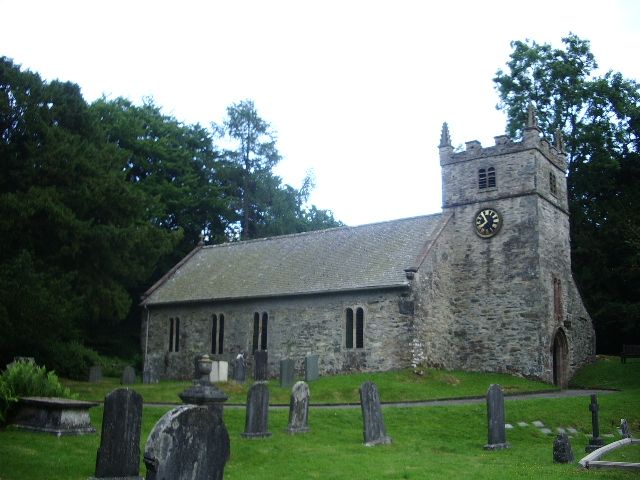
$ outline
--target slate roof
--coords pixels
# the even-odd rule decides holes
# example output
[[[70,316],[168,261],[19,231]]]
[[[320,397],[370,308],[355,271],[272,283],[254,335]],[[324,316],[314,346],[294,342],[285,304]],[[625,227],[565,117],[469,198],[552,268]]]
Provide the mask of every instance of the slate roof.
[[[298,295],[380,288],[395,288],[408,285],[405,269],[419,266],[430,243],[446,221],[441,213],[353,227],[341,227],[311,232],[197,248],[144,294],[142,305]]]

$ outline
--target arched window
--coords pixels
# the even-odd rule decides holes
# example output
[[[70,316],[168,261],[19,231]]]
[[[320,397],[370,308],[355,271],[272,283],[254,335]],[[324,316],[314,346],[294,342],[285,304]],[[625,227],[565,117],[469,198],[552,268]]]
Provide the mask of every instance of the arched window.
[[[211,347],[211,354],[223,354],[224,336],[224,321],[225,319],[223,314],[218,314],[220,315],[213,314],[212,319]]]
[[[364,348],[364,312],[362,308],[358,307],[356,311],[356,326],[355,330],[356,336],[356,348]]]
[[[353,348],[353,321],[354,317],[353,313],[353,309],[347,307],[345,315],[346,315],[345,320],[345,346],[349,349]]]
[[[177,317],[170,317],[169,334],[169,352],[179,352],[180,327],[180,319]]]
[[[257,350],[267,350],[268,330],[268,312],[263,312],[261,317],[260,312],[255,312],[254,314],[252,351],[254,352]]]
[[[364,311],[362,307],[357,307],[355,310],[355,319],[354,316],[354,309],[349,307],[345,311],[345,348],[350,349],[357,348],[355,349],[360,349],[364,348]]]

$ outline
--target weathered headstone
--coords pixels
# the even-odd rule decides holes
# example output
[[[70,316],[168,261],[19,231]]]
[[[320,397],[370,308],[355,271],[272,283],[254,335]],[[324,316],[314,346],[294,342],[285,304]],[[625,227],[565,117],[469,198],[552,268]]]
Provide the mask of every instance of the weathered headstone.
[[[369,381],[362,384],[359,390],[360,394],[362,414],[363,418],[363,430],[364,442],[366,446],[371,446],[381,444],[390,444],[393,440],[387,435],[381,408],[379,393],[376,385]]]
[[[245,438],[259,438],[272,436],[268,429],[268,420],[269,392],[267,382],[261,381],[253,384],[250,388],[247,395],[245,431],[240,435]]]
[[[205,354],[196,357],[194,361],[195,369],[193,385],[182,392],[178,395],[184,403],[189,404],[206,406],[215,411],[222,420],[223,416],[223,404],[228,399],[227,395],[210,382],[210,376],[213,363],[209,355]]]
[[[319,378],[318,359],[318,355],[310,355],[305,357],[305,381],[308,382],[313,381]]]
[[[291,434],[305,433],[310,431],[308,424],[308,415],[310,394],[308,384],[299,380],[293,387],[290,399],[289,418],[288,428],[285,430]]]
[[[100,366],[91,366],[89,372],[89,382],[94,383],[98,383],[98,382],[102,381],[102,367]]]
[[[294,381],[295,365],[293,359],[284,359],[280,361],[280,387],[287,387],[293,385]]]
[[[228,432],[221,417],[212,409],[204,406],[185,405],[176,408],[166,413],[156,424],[147,440],[144,455],[144,462],[147,468],[146,480],[159,480],[163,479],[180,480],[222,480],[224,472],[224,467],[229,458],[230,444]]]
[[[628,423],[626,419],[621,419],[620,430],[621,434],[623,438],[631,438],[631,434],[630,429]]]
[[[143,384],[152,384],[157,383],[159,382],[159,378],[156,371],[150,368],[146,367],[143,370],[142,376]]]
[[[589,440],[589,444],[585,448],[585,452],[589,453],[594,451],[600,448],[605,444],[604,440],[600,437],[599,424],[599,407],[596,394],[592,394],[589,409],[592,415],[592,425],[593,435]]]
[[[139,476],[140,458],[140,436],[143,400],[140,394],[128,388],[119,388],[109,393],[105,399],[100,447],[97,452],[95,478],[109,478],[143,479]]]
[[[233,365],[233,378],[236,383],[243,384],[246,380],[246,361],[244,356],[241,352],[235,359]]]
[[[135,371],[133,367],[131,366],[127,366],[124,370],[122,375],[121,382],[122,385],[129,385],[134,384],[136,380]]]
[[[506,442],[505,419],[504,397],[500,385],[492,384],[489,388],[486,396],[487,408],[488,430],[488,442],[483,448],[487,450],[493,450],[509,448],[509,444]]]
[[[570,441],[569,437],[564,433],[560,433],[562,434],[558,434],[553,444],[553,463],[571,463],[575,460]]]
[[[268,359],[268,355],[267,351],[262,350],[258,350],[254,352],[254,381],[262,381],[267,380]]]

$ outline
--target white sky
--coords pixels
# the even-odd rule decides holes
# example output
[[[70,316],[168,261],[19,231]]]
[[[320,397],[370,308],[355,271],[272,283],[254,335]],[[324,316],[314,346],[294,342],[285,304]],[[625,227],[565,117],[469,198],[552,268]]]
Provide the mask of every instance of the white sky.
[[[243,99],[254,99],[259,114],[278,131],[278,147],[284,159],[276,171],[285,181],[299,188],[306,171],[312,170],[317,184],[310,202],[333,211],[336,218],[353,225],[438,212],[442,201],[437,148],[442,122],[448,121],[454,146],[476,138],[486,146],[493,144],[493,137],[504,133],[506,118],[494,108],[498,100],[492,80],[498,68],[504,68],[511,50],[510,41],[528,38],[561,46],[560,38],[572,32],[589,41],[602,70],[620,70],[627,78],[640,79],[640,1],[630,0],[540,0],[527,2],[508,0],[389,1],[321,0],[263,1],[31,0],[0,0],[0,53],[49,80],[57,78],[79,84],[88,102],[104,94],[111,99],[122,95],[139,104],[146,95],[181,122],[206,124],[223,121],[227,106]]]

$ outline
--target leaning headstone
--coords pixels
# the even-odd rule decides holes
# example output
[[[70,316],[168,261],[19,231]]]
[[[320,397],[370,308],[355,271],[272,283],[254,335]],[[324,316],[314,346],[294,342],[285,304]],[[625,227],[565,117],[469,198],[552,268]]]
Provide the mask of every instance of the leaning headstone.
[[[236,383],[243,384],[246,380],[246,361],[242,353],[235,358],[233,365],[233,378]]]
[[[594,451],[600,448],[605,444],[604,440],[600,437],[599,424],[599,407],[596,394],[592,394],[589,409],[592,415],[592,425],[593,435],[589,440],[589,444],[585,448],[585,452],[589,453]]]
[[[487,408],[488,430],[488,442],[483,448],[487,450],[493,450],[509,448],[509,444],[506,442],[505,423],[505,413],[503,392],[500,385],[492,384],[489,388],[486,396]]]
[[[159,480],[163,479],[180,480],[222,480],[224,473],[224,467],[229,458],[230,444],[228,432],[221,417],[212,409],[203,406],[185,405],[176,408],[168,412],[157,422],[147,440],[144,455],[144,462],[147,468],[146,480]]]
[[[373,382],[368,381],[362,384],[359,390],[360,394],[362,414],[363,418],[363,430],[364,442],[366,446],[371,446],[381,444],[390,444],[393,440],[387,435],[381,408],[380,398],[377,387]]]
[[[571,445],[569,438],[566,434],[562,433],[563,434],[558,434],[553,444],[553,463],[571,463],[575,460]]]
[[[293,359],[284,359],[280,361],[280,387],[287,387],[293,385],[294,381],[295,366]]]
[[[260,381],[267,380],[268,352],[263,350],[259,350],[254,352],[254,381]]]
[[[318,361],[318,355],[310,355],[305,357],[305,381],[308,382],[313,381],[319,378]]]
[[[272,436],[268,429],[268,417],[269,395],[268,387],[266,382],[262,381],[253,384],[250,388],[247,395],[245,431],[240,435],[245,438],[259,438]]]
[[[102,479],[116,479],[124,478],[132,480],[143,479],[139,476],[140,456],[140,436],[143,401],[141,395],[129,388],[119,388],[109,393],[105,399],[100,447],[97,452],[95,478]]]
[[[135,371],[133,367],[131,366],[127,366],[124,370],[122,375],[121,382],[122,385],[129,385],[134,384],[136,380]]]
[[[631,438],[631,434],[630,429],[628,423],[626,419],[621,419],[620,424],[620,432],[622,437],[625,438]]]
[[[102,381],[102,370],[101,366],[91,366],[89,372],[89,382],[93,383],[97,383],[101,381]]]
[[[293,387],[290,399],[289,418],[288,428],[285,430],[291,434],[305,433],[310,431],[308,424],[308,415],[310,394],[308,384],[302,381],[298,381]]]

